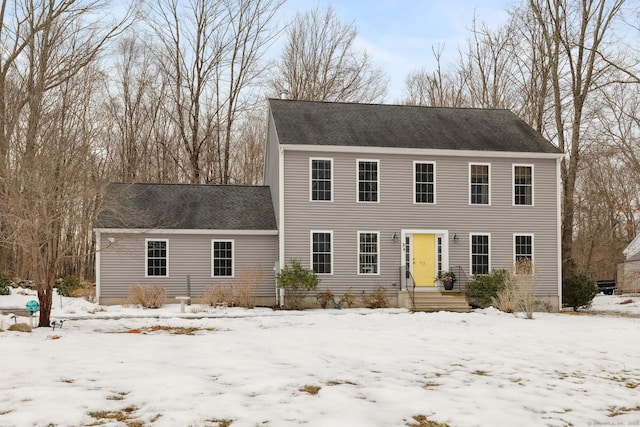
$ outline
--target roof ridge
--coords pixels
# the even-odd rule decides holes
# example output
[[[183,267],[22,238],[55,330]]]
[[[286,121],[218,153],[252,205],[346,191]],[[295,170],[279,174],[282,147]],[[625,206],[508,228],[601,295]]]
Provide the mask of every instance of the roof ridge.
[[[139,185],[158,186],[162,185],[173,186],[192,186],[215,187],[236,187],[259,188],[268,187],[268,185],[262,184],[263,185],[253,184],[214,184],[192,183],[172,183],[150,182],[149,183],[143,182],[125,182],[113,181],[108,184],[121,185]]]
[[[367,103],[343,101],[327,101],[307,100],[285,99],[270,97],[269,96],[268,101],[278,101],[294,103],[305,103],[328,104],[339,104],[343,105],[383,107],[400,107],[413,108],[436,109],[466,110],[489,111],[507,111],[513,113],[509,108],[498,108],[476,107],[463,107],[441,106],[420,105],[410,104],[390,103],[392,104],[384,103]]]

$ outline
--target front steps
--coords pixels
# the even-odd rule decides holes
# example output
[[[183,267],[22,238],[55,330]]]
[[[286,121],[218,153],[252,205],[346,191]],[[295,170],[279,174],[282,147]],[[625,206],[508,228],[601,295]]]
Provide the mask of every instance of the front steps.
[[[401,306],[414,311],[429,312],[447,311],[452,312],[470,312],[471,308],[468,304],[462,292],[454,290],[450,291],[438,290],[431,290],[427,291],[417,290],[414,293],[414,299],[415,307],[412,307],[411,299],[408,291],[400,291],[399,298]]]

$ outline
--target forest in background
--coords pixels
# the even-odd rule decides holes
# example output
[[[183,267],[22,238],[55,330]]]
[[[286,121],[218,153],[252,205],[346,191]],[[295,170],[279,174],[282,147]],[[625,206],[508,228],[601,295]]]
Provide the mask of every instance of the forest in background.
[[[68,275],[94,280],[94,245],[92,229],[107,182],[203,183],[208,184],[261,184],[266,121],[266,99],[286,91],[290,99],[378,103],[386,99],[388,77],[374,65],[368,53],[356,48],[357,22],[343,21],[332,8],[301,11],[283,28],[273,19],[285,0],[152,0],[134,3],[114,16],[112,5],[101,0],[0,0],[0,249],[0,272],[36,282],[41,301],[49,301],[55,280]],[[478,22],[470,22],[467,43],[457,47],[457,60],[443,64],[444,46],[432,46],[436,69],[414,69],[407,74],[403,98],[392,102],[416,105],[510,109],[566,153],[562,166],[562,242],[564,275],[578,270],[598,279],[613,278],[624,248],[638,232],[640,195],[640,5],[637,0],[523,0],[509,8],[509,21],[495,29]],[[265,55],[278,39],[283,47],[274,60]]]

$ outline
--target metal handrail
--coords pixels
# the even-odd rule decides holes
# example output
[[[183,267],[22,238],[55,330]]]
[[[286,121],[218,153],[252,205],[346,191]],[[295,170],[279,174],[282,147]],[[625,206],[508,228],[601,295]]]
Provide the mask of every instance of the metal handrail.
[[[472,281],[466,273],[462,266],[458,265],[451,269],[452,271],[456,270],[456,275],[459,279],[459,283],[465,286],[457,286],[461,289],[459,290],[464,290],[464,289],[468,283]]]
[[[411,300],[411,303],[412,311],[415,311],[416,307],[415,306],[415,287],[416,287],[414,278],[410,270],[406,268],[406,273],[407,271],[408,275],[411,280],[412,286],[411,290],[410,291],[408,286],[406,286],[408,292]]]

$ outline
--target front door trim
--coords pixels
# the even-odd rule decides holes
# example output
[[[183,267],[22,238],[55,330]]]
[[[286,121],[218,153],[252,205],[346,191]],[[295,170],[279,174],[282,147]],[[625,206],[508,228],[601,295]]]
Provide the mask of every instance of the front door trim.
[[[407,258],[407,250],[410,254],[412,256],[410,247],[407,247],[406,241],[406,237],[416,234],[432,234],[442,238],[442,268],[445,272],[449,270],[449,230],[441,229],[401,229],[401,254],[400,265],[405,265]],[[411,239],[411,243],[413,244],[413,239]],[[414,268],[410,265],[411,270]]]

